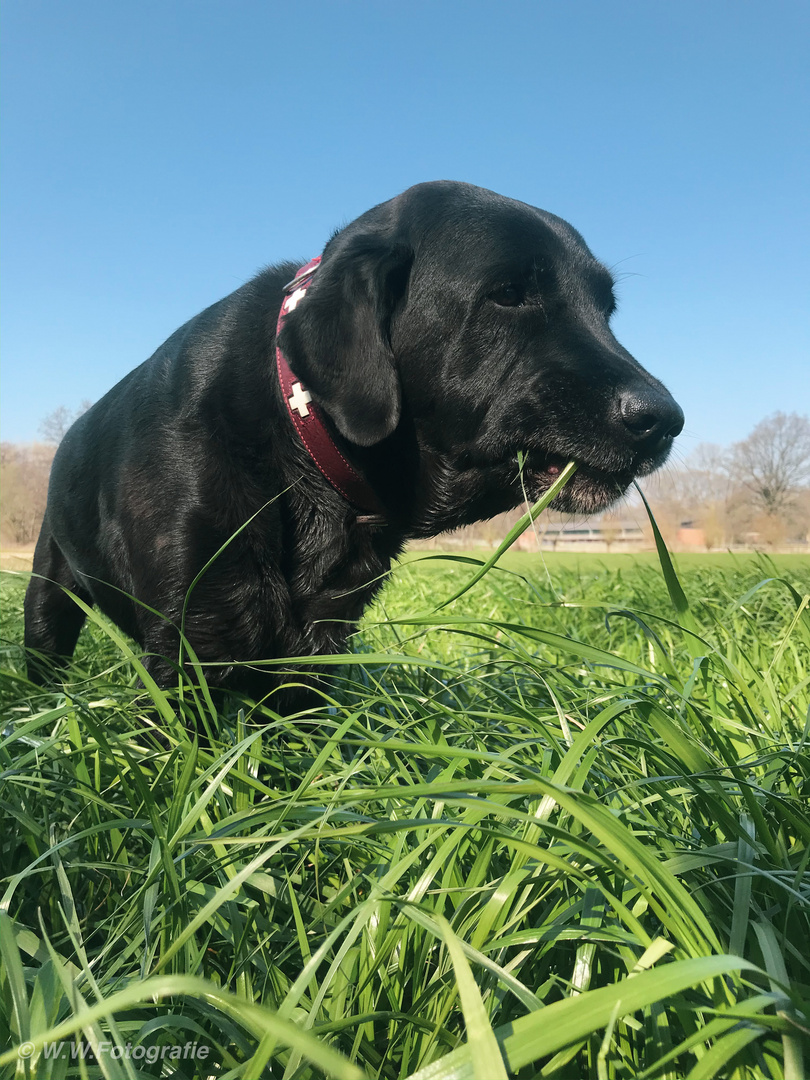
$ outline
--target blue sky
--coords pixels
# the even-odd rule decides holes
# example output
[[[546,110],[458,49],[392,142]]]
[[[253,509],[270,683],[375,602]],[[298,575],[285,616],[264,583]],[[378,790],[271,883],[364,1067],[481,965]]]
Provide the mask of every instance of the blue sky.
[[[803,2],[728,0],[485,0],[410,0],[313,0],[296,4],[263,0],[4,0],[2,88],[4,146],[1,437],[14,442],[36,439],[39,421],[56,407],[97,399],[190,316],[240,285],[264,264],[318,253],[333,229],[418,181],[442,178],[468,180],[567,217],[620,279],[616,336],[677,396],[688,418],[680,456],[704,441],[730,444],[774,410],[810,412],[808,309],[810,290],[808,94],[810,7]]]

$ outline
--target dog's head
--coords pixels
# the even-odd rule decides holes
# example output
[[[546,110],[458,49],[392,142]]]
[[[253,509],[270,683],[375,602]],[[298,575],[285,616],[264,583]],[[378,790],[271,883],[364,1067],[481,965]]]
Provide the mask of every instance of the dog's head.
[[[569,459],[578,461],[579,470],[554,505],[556,509],[591,512],[606,507],[625,491],[632,480],[661,466],[683,424],[683,413],[662,384],[648,374],[616,340],[608,324],[615,306],[612,275],[593,256],[580,235],[560,217],[465,183],[438,182],[418,185],[363,215],[331,239],[306,300],[289,317],[280,340],[292,366],[347,440],[363,448],[396,439],[406,428],[418,445],[422,474],[415,514],[427,532],[485,517],[542,493]],[[525,456],[522,478],[516,463],[520,452]]]

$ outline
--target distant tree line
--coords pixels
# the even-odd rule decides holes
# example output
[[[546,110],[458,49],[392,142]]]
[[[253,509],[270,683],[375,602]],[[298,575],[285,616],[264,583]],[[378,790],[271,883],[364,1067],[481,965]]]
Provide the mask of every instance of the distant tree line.
[[[703,443],[683,464],[670,464],[643,483],[666,541],[677,547],[680,531],[687,522],[700,531],[708,549],[739,545],[769,547],[807,542],[810,531],[810,418],[804,414],[776,412],[758,424],[747,438],[727,448]],[[0,443],[0,540],[7,545],[31,545],[36,540],[46,502],[48,477],[55,450],[68,428],[91,404],[85,401],[73,412],[61,406],[46,417],[39,426],[43,442],[28,444]],[[463,541],[472,544],[499,541],[520,510],[463,530]],[[629,514],[627,502],[602,517],[603,539],[609,544],[618,533],[617,523]],[[632,490],[628,502],[636,517],[635,511]],[[551,514],[548,520],[559,521],[561,516]]]
[[[0,443],[0,541],[5,544],[28,545],[36,541],[46,504],[49,473],[56,448],[73,422],[93,404],[85,399],[77,409],[72,411],[61,405],[43,419],[39,427],[42,442],[27,444]]]

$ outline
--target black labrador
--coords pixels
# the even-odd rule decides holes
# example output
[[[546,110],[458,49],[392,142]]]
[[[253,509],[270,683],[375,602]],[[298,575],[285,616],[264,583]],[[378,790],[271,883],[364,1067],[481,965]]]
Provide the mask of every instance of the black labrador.
[[[682,411],[667,391],[616,341],[608,324],[615,305],[611,275],[566,221],[526,204],[462,182],[423,183],[370,210],[331,238],[306,291],[286,286],[297,270],[294,263],[271,267],[187,323],[77,421],[65,436],[53,463],[47,508],[25,601],[26,637],[32,679],[71,657],[85,615],[61,587],[103,610],[147,651],[146,667],[161,686],[176,682],[181,626],[212,682],[258,698],[277,689],[284,677],[250,661],[339,652],[405,541],[485,519],[540,495],[572,458],[580,467],[553,506],[572,513],[600,511],[622,495],[632,480],[661,466],[683,424]],[[378,512],[369,514],[334,487],[295,430],[292,400],[301,416],[314,403],[333,449],[364,482]],[[281,388],[275,337],[296,382],[293,396]],[[271,698],[289,709],[296,699]],[[282,302],[288,310],[277,336]]]

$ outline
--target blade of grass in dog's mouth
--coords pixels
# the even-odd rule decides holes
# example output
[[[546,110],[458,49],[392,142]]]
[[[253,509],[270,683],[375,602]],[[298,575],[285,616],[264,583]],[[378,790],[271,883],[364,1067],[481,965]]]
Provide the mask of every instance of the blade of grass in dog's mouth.
[[[493,554],[473,575],[461,588],[434,608],[434,612],[439,611],[463,595],[479,581],[491,569],[522,533],[528,529],[536,518],[557,496],[573,476],[578,466],[575,461],[570,461],[561,471],[553,483],[519,520],[509,532]]]

